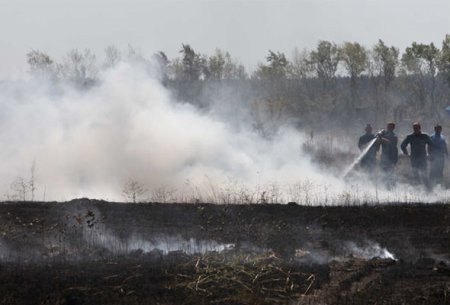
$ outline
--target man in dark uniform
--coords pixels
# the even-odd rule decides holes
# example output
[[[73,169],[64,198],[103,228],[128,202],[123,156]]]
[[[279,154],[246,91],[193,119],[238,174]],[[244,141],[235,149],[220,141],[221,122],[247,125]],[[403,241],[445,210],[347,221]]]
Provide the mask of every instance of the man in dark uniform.
[[[394,132],[395,127],[395,123],[391,122],[387,124],[387,128],[379,133],[377,135],[381,143],[381,151],[380,166],[385,178],[386,185],[388,189],[392,188],[395,184],[394,173],[395,166],[398,160],[398,147],[397,149],[398,138]]]
[[[373,169],[376,163],[376,159],[377,147],[376,148],[374,144],[369,150],[366,155],[362,158],[360,162],[361,168],[362,168],[367,171],[369,171]],[[370,124],[367,124],[365,130],[366,133],[360,137],[358,142],[358,146],[361,151],[363,151],[376,136],[372,133],[372,128]]]
[[[430,168],[430,181],[433,183],[437,183],[442,181],[443,175],[443,171],[446,157],[448,159],[448,153],[447,146],[445,138],[441,134],[442,130],[442,126],[436,125],[434,129],[435,133],[430,137],[434,145],[429,147],[430,161],[431,161]]]
[[[426,175],[427,165],[427,152],[426,147],[428,144],[428,149],[433,146],[433,144],[429,136],[421,132],[421,125],[417,122],[413,124],[413,133],[407,136],[404,140],[401,145],[401,149],[405,155],[409,155],[407,150],[407,146],[410,145],[410,160],[414,178],[416,181],[424,183],[428,188],[429,186],[428,180]]]

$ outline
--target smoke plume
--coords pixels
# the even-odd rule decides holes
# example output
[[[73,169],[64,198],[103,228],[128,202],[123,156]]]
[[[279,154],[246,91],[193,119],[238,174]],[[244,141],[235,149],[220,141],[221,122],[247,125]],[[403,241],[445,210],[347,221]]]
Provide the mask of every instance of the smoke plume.
[[[360,194],[359,200],[382,200],[382,194],[365,188],[365,183],[346,185],[338,178],[315,167],[301,148],[306,139],[302,133],[287,124],[277,126],[274,137],[264,138],[244,122],[246,107],[225,111],[214,107],[206,111],[176,100],[157,78],[135,65],[120,62],[116,67],[101,73],[99,84],[87,90],[81,90],[66,84],[56,85],[34,79],[0,83],[0,103],[2,110],[0,114],[0,158],[3,168],[0,178],[0,187],[5,198],[25,199],[46,200],[67,200],[78,197],[87,197],[123,201],[124,184],[132,180],[141,187],[124,192],[139,192],[140,200],[172,200],[224,202],[282,202],[333,203]],[[407,190],[395,196],[411,200],[417,196]],[[390,192],[385,198],[395,198]],[[35,183],[30,187],[30,179]]]

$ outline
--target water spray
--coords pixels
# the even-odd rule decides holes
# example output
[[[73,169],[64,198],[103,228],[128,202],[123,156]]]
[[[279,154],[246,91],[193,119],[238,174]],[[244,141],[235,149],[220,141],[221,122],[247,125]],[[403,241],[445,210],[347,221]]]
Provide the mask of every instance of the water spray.
[[[375,144],[380,137],[382,132],[385,130],[383,129],[376,133],[376,135],[368,144],[365,148],[360,154],[353,162],[350,166],[346,169],[341,177],[343,179],[347,177],[349,173],[353,170],[356,165],[360,163],[362,159],[366,156],[369,151]]]

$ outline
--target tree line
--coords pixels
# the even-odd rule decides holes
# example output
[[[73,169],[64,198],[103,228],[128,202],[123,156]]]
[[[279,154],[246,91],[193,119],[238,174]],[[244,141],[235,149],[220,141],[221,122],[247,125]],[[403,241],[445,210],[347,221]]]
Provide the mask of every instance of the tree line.
[[[124,52],[113,46],[106,47],[102,61],[90,50],[72,50],[58,63],[50,55],[38,50],[32,50],[26,55],[30,73],[36,77],[58,82],[69,82],[80,88],[88,89],[99,83],[99,71],[114,68],[121,60],[141,65],[151,73],[155,71],[161,82],[181,100],[207,108],[217,96],[223,96],[224,103],[232,100],[239,105],[250,107],[255,114],[254,126],[263,133],[267,133],[267,122],[278,120],[291,120],[300,125],[321,122],[328,126],[370,121],[375,124],[382,124],[389,120],[398,122],[422,119],[442,120],[445,114],[444,109],[450,102],[450,35],[446,35],[440,46],[414,42],[402,52],[397,47],[388,45],[381,39],[371,47],[364,46],[357,42],[345,42],[340,44],[330,41],[319,41],[314,49],[294,50],[290,56],[281,52],[269,50],[267,55],[252,72],[226,51],[218,49],[211,55],[201,54],[188,44],[182,44],[178,57],[171,59],[162,51],[146,57],[130,46]]]

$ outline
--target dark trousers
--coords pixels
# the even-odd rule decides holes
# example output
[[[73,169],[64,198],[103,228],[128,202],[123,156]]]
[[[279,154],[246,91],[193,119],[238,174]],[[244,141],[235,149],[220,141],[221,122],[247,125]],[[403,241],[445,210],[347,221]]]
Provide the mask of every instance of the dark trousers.
[[[429,176],[431,181],[434,182],[439,182],[442,180],[443,176],[443,171],[445,163],[445,159],[444,155],[440,156],[440,155],[436,156],[433,156],[433,159],[431,160],[430,167],[430,171]]]
[[[381,159],[380,166],[383,180],[387,189],[389,190],[396,186],[395,170],[395,163],[388,161],[390,160],[385,160]]]
[[[427,187],[429,187],[429,181],[427,173],[427,161],[425,157],[423,158],[411,158],[411,162],[413,177],[414,181],[419,184],[423,184]]]

